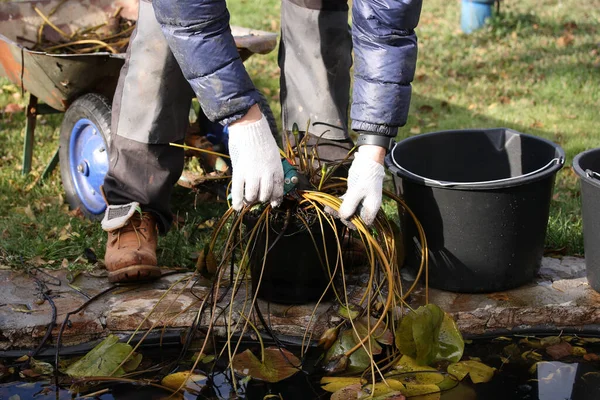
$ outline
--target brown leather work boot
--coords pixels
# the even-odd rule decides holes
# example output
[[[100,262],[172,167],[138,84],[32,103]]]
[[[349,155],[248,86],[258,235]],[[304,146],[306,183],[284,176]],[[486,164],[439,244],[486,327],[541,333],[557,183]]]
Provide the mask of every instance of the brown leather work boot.
[[[106,246],[105,263],[108,272],[108,280],[113,283],[134,282],[155,279],[161,276],[161,271],[157,264],[156,250],[158,233],[154,216],[149,213],[141,213],[135,212],[124,226],[109,232]]]

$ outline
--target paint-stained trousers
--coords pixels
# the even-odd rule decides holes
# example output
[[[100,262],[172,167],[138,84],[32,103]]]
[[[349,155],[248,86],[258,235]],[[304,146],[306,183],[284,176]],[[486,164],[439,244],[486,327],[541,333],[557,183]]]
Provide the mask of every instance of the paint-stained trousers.
[[[183,169],[183,150],[168,144],[172,142],[183,142],[187,130],[189,110],[193,93],[169,48],[154,14],[151,2],[141,0],[137,25],[132,37],[113,102],[112,127],[109,168],[104,184],[104,190],[109,204],[125,204],[135,201],[140,203],[144,211],[152,212],[157,218],[161,232],[167,232],[172,222],[170,203],[172,190]],[[281,13],[281,31],[279,55],[283,131],[289,132],[295,122],[302,128],[311,120],[310,133],[333,142],[350,143],[347,124],[349,100],[352,40],[348,25],[348,0],[282,0]]]

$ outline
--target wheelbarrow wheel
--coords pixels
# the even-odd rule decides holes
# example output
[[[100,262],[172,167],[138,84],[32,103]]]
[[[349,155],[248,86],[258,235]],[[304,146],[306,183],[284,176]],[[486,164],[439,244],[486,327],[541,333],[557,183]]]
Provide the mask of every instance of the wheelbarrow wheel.
[[[61,127],[59,156],[62,181],[68,203],[72,209],[80,209],[85,216],[91,219],[97,220],[102,218],[106,205],[100,189],[109,166],[108,147],[110,138],[111,108],[109,100],[104,96],[94,93],[89,93],[77,99],[66,111]]]

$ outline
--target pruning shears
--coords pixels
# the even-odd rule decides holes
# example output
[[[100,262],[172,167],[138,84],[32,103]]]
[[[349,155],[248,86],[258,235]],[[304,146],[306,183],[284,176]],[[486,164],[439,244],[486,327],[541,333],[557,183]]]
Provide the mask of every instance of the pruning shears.
[[[309,188],[309,183],[307,178],[303,175],[298,173],[297,169],[293,166],[290,163],[286,158],[283,158],[281,162],[282,162],[284,173],[284,195],[291,195],[292,197],[299,198],[297,191],[299,188],[300,190]]]

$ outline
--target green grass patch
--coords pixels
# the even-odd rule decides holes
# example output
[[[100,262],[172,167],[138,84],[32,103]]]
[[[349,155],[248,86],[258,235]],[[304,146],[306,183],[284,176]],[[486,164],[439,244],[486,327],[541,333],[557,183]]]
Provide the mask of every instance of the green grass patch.
[[[441,0],[425,1],[418,32],[420,48],[417,72],[408,124],[400,130],[399,139],[421,133],[451,129],[506,127],[552,140],[565,148],[568,165],[558,174],[547,236],[547,247],[565,254],[583,254],[582,228],[578,180],[569,166],[573,157],[583,150],[600,146],[600,25],[600,2],[530,0],[502,2],[502,12],[494,16],[486,27],[471,35],[461,34],[459,23],[460,3]],[[63,199],[60,177],[57,171],[41,186],[38,179],[57,148],[61,115],[38,117],[32,173],[26,176],[21,175],[21,160],[25,121],[24,112],[13,112],[26,106],[28,95],[2,77],[0,81],[0,186],[0,264],[19,268],[35,266],[42,259],[51,263],[43,266],[58,268],[67,264],[70,269],[85,266],[84,249],[91,249],[102,259],[105,236],[97,222],[88,221],[70,213]],[[161,265],[192,267],[195,253],[203,246],[211,229],[209,221],[223,211],[223,206],[196,202],[196,193],[182,188],[176,190],[172,206],[179,222],[159,243]],[[229,5],[233,24],[275,32],[279,30],[280,1],[275,0],[230,0]],[[277,50],[267,55],[253,57],[245,63],[256,84],[266,95],[276,116],[280,116],[279,95],[279,76]]]

